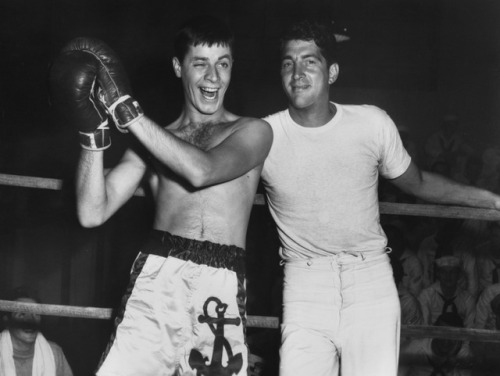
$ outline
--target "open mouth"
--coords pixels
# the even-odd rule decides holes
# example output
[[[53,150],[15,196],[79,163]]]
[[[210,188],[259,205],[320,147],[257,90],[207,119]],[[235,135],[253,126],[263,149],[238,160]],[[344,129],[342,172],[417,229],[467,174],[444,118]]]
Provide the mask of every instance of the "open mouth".
[[[201,87],[200,90],[202,94],[203,97],[208,100],[213,100],[216,98],[218,91],[219,90],[215,88]]]

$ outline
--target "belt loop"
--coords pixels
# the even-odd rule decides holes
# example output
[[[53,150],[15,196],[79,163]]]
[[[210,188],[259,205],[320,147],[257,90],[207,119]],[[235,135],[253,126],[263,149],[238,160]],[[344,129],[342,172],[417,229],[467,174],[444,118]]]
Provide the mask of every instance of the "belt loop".
[[[284,262],[286,261],[282,259],[279,261],[279,265],[282,266],[284,266],[286,262]]]
[[[388,254],[392,253],[392,251],[393,251],[391,247],[385,247],[385,253]]]

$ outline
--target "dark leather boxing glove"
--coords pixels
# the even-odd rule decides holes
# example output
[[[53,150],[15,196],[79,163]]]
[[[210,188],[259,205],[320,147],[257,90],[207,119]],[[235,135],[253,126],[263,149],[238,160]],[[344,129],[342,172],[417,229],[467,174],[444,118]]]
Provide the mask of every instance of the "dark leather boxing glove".
[[[77,38],[71,42],[65,49],[66,51],[73,50],[82,51],[92,55],[98,62],[98,95],[101,102],[113,119],[115,124],[119,130],[125,133],[129,125],[145,115],[138,102],[131,97],[132,92],[124,69],[118,57],[111,48],[101,41],[96,39],[84,38]]]
[[[82,147],[89,150],[103,150],[111,146],[110,132],[107,115],[105,110],[96,96],[96,84],[98,68],[97,61],[91,55],[77,51],[63,51],[54,61],[50,71],[49,79],[52,102],[68,121],[74,124],[79,129],[79,140]]]

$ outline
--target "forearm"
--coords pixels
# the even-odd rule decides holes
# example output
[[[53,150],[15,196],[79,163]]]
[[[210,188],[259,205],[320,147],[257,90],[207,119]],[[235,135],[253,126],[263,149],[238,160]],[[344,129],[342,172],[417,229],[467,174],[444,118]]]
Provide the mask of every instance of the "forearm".
[[[177,175],[182,177],[187,181],[194,186],[201,186],[207,183],[207,177],[210,173],[212,164],[208,153],[196,147],[174,135],[169,131],[161,127],[145,116],[132,124],[128,129],[145,147],[158,161],[167,167]]]
[[[422,184],[418,192],[414,193],[419,197],[427,201],[438,203],[492,209],[500,209],[500,197],[491,192],[477,187],[464,185],[451,180],[442,176],[429,172],[422,171]]]
[[[82,149],[77,168],[76,181],[76,191],[77,213],[80,223],[85,227],[94,227],[104,223],[103,213],[107,199],[103,163],[103,152],[95,152]]]

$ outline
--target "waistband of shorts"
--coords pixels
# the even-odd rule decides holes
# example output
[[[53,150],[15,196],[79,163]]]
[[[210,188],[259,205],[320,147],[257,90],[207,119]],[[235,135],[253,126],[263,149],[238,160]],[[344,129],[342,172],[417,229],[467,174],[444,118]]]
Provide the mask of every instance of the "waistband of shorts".
[[[328,264],[332,262],[336,262],[340,264],[348,264],[373,260],[385,255],[393,251],[387,247],[379,250],[363,251],[344,251],[338,252],[329,256],[316,257],[312,258],[300,259],[296,258],[292,259],[285,259],[280,262],[283,266],[285,264],[296,265],[306,265],[310,266],[314,264]]]
[[[197,264],[218,268],[225,268],[233,271],[239,274],[245,274],[245,250],[235,245],[227,245],[186,238],[172,234],[166,231],[152,230],[143,246],[141,248],[141,253],[152,254],[164,257],[173,257],[188,261],[191,261]]]

